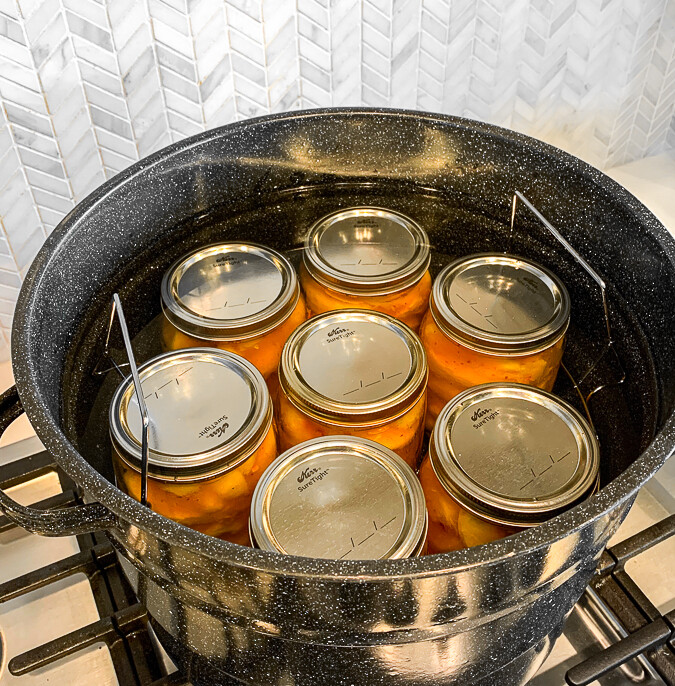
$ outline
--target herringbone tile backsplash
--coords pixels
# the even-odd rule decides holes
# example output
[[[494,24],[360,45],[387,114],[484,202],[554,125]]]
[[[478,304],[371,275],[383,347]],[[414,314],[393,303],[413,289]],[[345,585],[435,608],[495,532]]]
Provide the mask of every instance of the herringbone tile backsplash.
[[[98,185],[143,156],[185,136],[238,119],[290,109],[346,105],[393,106],[458,114],[507,126],[547,140],[603,168],[651,154],[675,144],[675,0],[0,0],[0,357],[6,357],[14,305],[23,276],[45,238],[72,206]]]

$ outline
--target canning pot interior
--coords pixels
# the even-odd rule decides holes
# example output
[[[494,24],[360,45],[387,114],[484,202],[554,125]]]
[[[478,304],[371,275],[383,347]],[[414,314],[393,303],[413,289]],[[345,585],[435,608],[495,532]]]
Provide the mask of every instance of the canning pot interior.
[[[504,251],[534,259],[561,276],[571,294],[572,314],[563,363],[567,372],[561,369],[554,391],[591,417],[601,445],[601,486],[618,476],[643,450],[654,436],[658,421],[659,387],[649,345],[637,317],[608,278],[609,317],[616,350],[608,350],[605,320],[599,287],[521,204],[512,233],[509,224],[509,197],[499,205],[468,196],[384,181],[373,183],[314,184],[273,191],[258,198],[254,207],[229,203],[212,207],[169,228],[152,246],[128,260],[122,261],[116,276],[91,302],[67,355],[63,379],[63,425],[71,442],[92,466],[107,479],[113,480],[108,429],[108,407],[113,393],[121,378],[103,354],[112,291],[119,291],[133,339],[138,364],[159,352],[160,282],[165,269],[182,254],[197,246],[223,240],[243,240],[263,243],[286,253],[296,263],[301,257],[302,239],[314,221],[335,209],[359,205],[377,206],[397,210],[415,219],[428,232],[432,253],[432,273],[437,273],[450,259],[477,252]],[[118,325],[113,326],[111,355],[120,365],[126,361]],[[556,226],[556,216],[547,217]]]

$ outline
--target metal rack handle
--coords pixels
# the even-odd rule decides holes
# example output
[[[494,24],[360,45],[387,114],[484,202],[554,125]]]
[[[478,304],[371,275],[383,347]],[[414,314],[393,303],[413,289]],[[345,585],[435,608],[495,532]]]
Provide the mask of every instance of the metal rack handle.
[[[606,292],[606,282],[585,259],[527,198],[521,192],[516,190],[513,196],[510,223],[509,250],[513,237],[518,200],[526,206],[539,221],[587,273],[598,286],[601,294],[607,340],[605,349],[582,376],[578,382],[574,381],[575,386],[581,394],[578,384],[582,383],[595,368],[607,352],[611,350],[616,358],[616,363],[620,369],[620,377],[618,381],[598,386],[585,396],[586,404],[593,395],[609,385],[620,384],[626,380],[626,373],[614,348],[614,341],[611,328],[608,302]]]
[[[148,442],[150,419],[142,392],[142,388],[126,320],[119,295],[114,293],[110,318],[106,337],[104,355],[112,360],[109,354],[109,347],[111,332],[116,313],[119,322],[128,361],[135,393],[142,419],[141,442],[141,494],[140,501],[142,505],[148,506],[147,497],[148,464],[149,456],[149,446]],[[121,368],[113,362],[119,373]]]

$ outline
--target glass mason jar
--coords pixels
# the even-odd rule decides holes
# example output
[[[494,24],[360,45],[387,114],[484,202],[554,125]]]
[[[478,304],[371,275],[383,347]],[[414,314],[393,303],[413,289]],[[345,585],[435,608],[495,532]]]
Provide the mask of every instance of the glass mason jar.
[[[306,557],[333,559],[395,559],[418,556],[424,553],[426,541],[427,515],[422,488],[413,470],[390,450],[372,441],[350,436],[320,437],[300,444],[285,452],[267,469],[258,483],[252,500],[250,520],[251,539],[256,546],[264,550]]]
[[[549,391],[553,388],[563,353],[564,342],[570,316],[570,299],[564,284],[552,273],[531,261],[502,254],[480,254],[454,261],[441,271],[434,282],[429,309],[420,327],[420,336],[427,352],[429,368],[427,430],[431,430],[438,414],[448,401],[467,388],[487,382],[511,382],[532,385]]]
[[[278,454],[269,393],[261,374],[247,361],[232,353],[215,349],[198,348],[162,354],[143,364],[138,370],[150,421],[148,462],[147,501],[153,510],[190,528],[239,544],[248,545],[248,517],[252,495],[258,479]],[[118,487],[133,498],[141,500],[141,417],[132,379],[128,376],[118,388],[110,406],[110,432],[113,448],[113,461]]]
[[[432,281],[428,270],[430,258],[428,238],[424,230],[409,218],[394,211],[372,207],[356,207],[335,212],[319,220],[311,229],[306,239],[300,278],[309,311],[313,315],[340,309],[366,309],[385,313],[402,321],[414,330],[418,329],[423,316],[427,309]]]
[[[174,263],[164,276],[161,288],[161,300],[164,317],[162,333],[163,350],[175,350],[200,346],[213,347],[231,351],[247,359],[268,379],[276,372],[284,343],[295,328],[308,317],[294,268],[284,256],[268,248],[248,243],[237,242],[216,244],[196,250]]]
[[[414,469],[417,465],[422,445],[426,407],[427,364],[424,350],[418,337],[406,326],[392,317],[378,313],[359,310],[343,310],[317,316],[301,325],[288,340],[284,348],[279,369],[280,390],[275,403],[280,449],[284,451],[304,441],[326,435],[352,435],[373,440],[394,451]]]
[[[460,394],[444,407],[434,427],[428,452],[418,474],[425,493],[429,516],[428,553],[440,553],[487,543],[540,523],[568,509],[590,495],[597,488],[600,456],[597,438],[587,421],[571,406],[547,392],[525,385],[491,383],[472,388]]]

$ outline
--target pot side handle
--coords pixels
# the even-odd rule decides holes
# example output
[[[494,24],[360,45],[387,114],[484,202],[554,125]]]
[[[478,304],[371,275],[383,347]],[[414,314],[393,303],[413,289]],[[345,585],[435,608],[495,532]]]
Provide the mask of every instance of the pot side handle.
[[[82,534],[108,529],[115,525],[114,516],[106,507],[99,503],[82,504],[73,507],[44,510],[22,505],[13,500],[0,487],[0,509],[11,521],[30,532],[46,536],[61,536]],[[0,395],[0,438],[8,426],[24,412],[16,387],[15,385]]]

